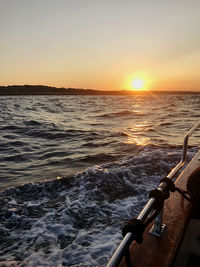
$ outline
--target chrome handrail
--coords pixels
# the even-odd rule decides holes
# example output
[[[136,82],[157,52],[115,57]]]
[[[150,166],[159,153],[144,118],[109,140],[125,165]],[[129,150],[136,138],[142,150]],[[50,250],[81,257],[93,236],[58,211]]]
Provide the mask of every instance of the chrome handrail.
[[[188,142],[189,138],[193,133],[199,126],[200,125],[200,121],[198,121],[186,134],[184,137],[183,146],[181,161],[178,163],[176,167],[172,169],[170,173],[169,173],[167,177],[171,179],[175,176],[180,169],[184,166],[187,158],[187,152]]]
[[[107,265],[107,267],[115,267],[119,265],[126,252],[128,251],[129,247],[132,242],[133,238],[133,233],[129,232],[125,236],[113,255]],[[200,125],[200,121],[198,121],[186,134],[184,137],[182,154],[180,162],[175,166],[167,176],[168,178],[172,179],[185,164],[186,163],[188,142],[189,138],[193,133],[199,126]],[[144,222],[150,213],[154,210],[155,198],[150,198],[149,200],[143,209],[138,216],[137,219],[141,220],[141,222]],[[162,191],[166,188],[167,184],[163,182],[158,186],[158,190]]]

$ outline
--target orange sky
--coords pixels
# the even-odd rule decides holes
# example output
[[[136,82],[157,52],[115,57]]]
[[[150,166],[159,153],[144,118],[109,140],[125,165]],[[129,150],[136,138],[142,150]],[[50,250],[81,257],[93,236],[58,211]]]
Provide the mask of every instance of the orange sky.
[[[107,90],[116,90],[131,89],[131,80],[141,75],[146,82],[148,90],[200,90],[200,36],[199,32],[200,22],[199,9],[200,11],[200,0],[172,0],[165,1],[155,0],[126,1],[116,0],[75,0],[71,1],[37,0],[0,0],[0,33],[1,37],[0,48],[1,65],[0,70],[0,85],[25,84],[40,84],[61,87],[89,88]]]

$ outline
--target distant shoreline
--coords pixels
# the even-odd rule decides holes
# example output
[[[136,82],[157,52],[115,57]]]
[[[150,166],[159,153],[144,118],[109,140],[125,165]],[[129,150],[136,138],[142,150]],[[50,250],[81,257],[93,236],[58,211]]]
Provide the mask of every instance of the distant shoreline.
[[[106,91],[91,89],[69,88],[60,88],[47,86],[39,85],[12,85],[10,86],[0,86],[0,95],[136,95],[157,94],[174,94],[172,95],[179,94],[200,94],[200,91],[130,91],[126,90],[120,91]]]

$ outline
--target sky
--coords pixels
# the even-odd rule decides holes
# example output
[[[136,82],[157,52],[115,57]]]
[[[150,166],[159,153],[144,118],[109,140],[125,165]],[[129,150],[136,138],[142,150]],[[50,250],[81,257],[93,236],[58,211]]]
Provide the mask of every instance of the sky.
[[[59,87],[88,88],[103,90],[125,90],[130,89],[134,79],[143,79],[147,90],[200,90],[200,0],[72,0],[0,0],[0,85],[29,84],[39,84]]]

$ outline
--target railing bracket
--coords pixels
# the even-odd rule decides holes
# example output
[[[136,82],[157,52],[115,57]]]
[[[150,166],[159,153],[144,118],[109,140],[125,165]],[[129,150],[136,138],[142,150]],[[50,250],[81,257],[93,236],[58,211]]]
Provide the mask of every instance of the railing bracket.
[[[163,210],[162,208],[160,212],[157,216],[154,221],[154,224],[150,230],[149,233],[157,237],[161,237],[166,227],[166,225],[164,224],[162,224],[162,220]]]
[[[163,224],[162,223],[160,231],[155,230],[154,224],[152,227],[149,232],[151,234],[157,237],[161,237],[166,227],[166,226],[167,225]]]

